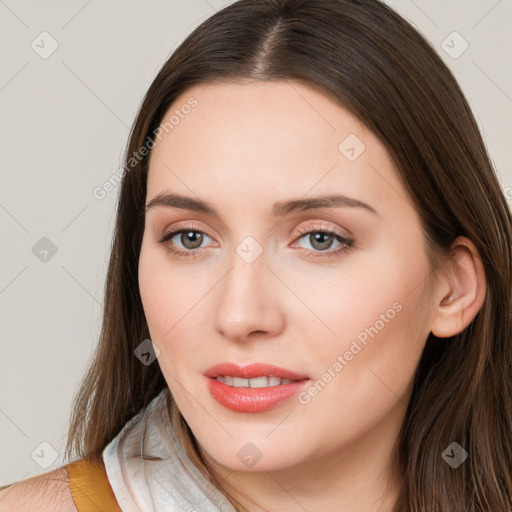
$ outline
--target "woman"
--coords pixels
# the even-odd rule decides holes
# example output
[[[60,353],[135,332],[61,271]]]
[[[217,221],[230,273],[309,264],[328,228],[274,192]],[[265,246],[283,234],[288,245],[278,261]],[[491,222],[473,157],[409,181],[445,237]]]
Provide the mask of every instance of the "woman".
[[[106,288],[103,328],[96,355],[76,399],[68,441],[69,464],[29,484],[20,481],[0,503],[12,510],[72,510],[307,510],[489,512],[512,510],[511,453],[511,216],[471,110],[452,74],[421,35],[387,6],[375,0],[242,0],[216,13],[199,26],[170,57],[148,90],[132,130],[126,156]]]

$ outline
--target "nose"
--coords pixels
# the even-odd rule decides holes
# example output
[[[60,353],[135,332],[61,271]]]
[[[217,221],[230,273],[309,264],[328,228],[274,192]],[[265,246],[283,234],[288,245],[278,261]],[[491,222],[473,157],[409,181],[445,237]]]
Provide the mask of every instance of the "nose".
[[[255,261],[247,262],[235,252],[230,262],[232,263],[230,269],[216,288],[215,305],[215,316],[216,328],[225,338],[239,343],[259,339],[271,338],[279,334],[284,327],[285,317],[280,300],[281,294],[275,289],[279,287],[279,281],[268,268],[264,252]]]

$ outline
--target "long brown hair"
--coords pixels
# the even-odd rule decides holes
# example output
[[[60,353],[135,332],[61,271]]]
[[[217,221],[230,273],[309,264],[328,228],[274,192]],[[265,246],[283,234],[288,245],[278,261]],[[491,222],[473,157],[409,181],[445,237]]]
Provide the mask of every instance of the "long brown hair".
[[[404,484],[395,511],[448,512],[498,512],[512,510],[512,416],[511,215],[473,114],[455,78],[428,42],[391,8],[376,0],[240,0],[214,14],[195,29],[168,59],[145,95],[131,132],[125,158],[125,170],[118,199],[117,216],[106,283],[102,331],[97,349],[74,403],[66,452],[68,459],[99,454],[135,413],[146,406],[167,385],[157,364],[143,365],[134,355],[135,348],[149,336],[138,287],[138,261],[142,240],[149,154],[135,162],[130,160],[155,134],[172,102],[190,86],[220,80],[299,80],[318,89],[360,119],[383,143],[394,161],[401,180],[420,216],[433,269],[458,235],[466,236],[475,244],[484,265],[487,288],[484,304],[469,326],[456,336],[441,340],[430,334],[415,377],[414,388],[396,449]],[[188,454],[199,467],[203,463],[191,432],[171,398],[172,424]],[[441,458],[442,452],[455,441],[469,453],[468,459],[455,470]]]

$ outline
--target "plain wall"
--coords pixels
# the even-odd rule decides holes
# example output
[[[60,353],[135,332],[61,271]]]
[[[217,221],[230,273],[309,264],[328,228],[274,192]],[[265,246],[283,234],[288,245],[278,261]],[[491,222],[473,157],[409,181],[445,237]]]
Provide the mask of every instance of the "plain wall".
[[[122,166],[122,156],[136,111],[152,79],[178,43],[215,10],[231,3],[222,0],[108,1],[45,1],[8,0],[0,2],[2,64],[0,74],[1,143],[0,227],[2,235],[0,273],[0,341],[3,355],[0,359],[0,486],[62,466],[71,404],[100,333],[103,294],[118,188],[99,201],[92,193]],[[454,73],[469,100],[481,128],[504,190],[512,199],[512,152],[510,140],[512,121],[512,3],[508,0],[395,0],[386,2],[412,22],[431,42]]]

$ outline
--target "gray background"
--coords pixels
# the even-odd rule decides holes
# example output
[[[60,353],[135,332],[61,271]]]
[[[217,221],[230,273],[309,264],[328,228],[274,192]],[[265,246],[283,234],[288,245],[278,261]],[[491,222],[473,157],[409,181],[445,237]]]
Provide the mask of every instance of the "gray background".
[[[171,52],[195,26],[230,1],[210,0],[117,2],[96,0],[31,2],[20,0],[0,0],[1,40],[0,98],[1,132],[0,226],[2,235],[0,273],[0,341],[3,355],[0,359],[0,486],[61,466],[71,403],[100,332],[103,290],[113,226],[117,188],[100,201],[91,195],[94,188],[102,185],[120,166],[130,127],[147,87]],[[512,109],[512,0],[437,0],[433,1],[389,0],[390,4],[426,35],[455,74],[467,96],[481,128],[506,196],[512,197],[512,154],[510,140]],[[49,56],[53,44],[59,47]]]

